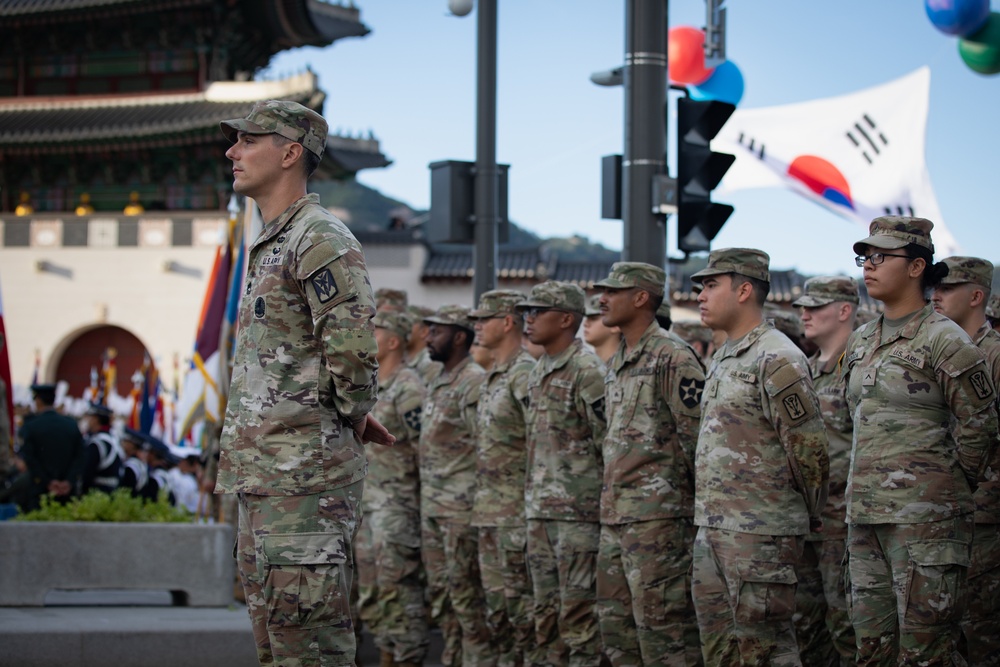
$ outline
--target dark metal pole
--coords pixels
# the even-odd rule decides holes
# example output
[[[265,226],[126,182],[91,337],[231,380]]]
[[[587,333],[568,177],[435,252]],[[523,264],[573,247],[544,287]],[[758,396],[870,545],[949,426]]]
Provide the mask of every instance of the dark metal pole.
[[[624,233],[623,260],[638,261],[664,266],[666,253],[666,215],[653,213],[652,183],[655,175],[666,174],[666,117],[665,113],[667,82],[667,14],[668,0],[626,0],[624,90],[625,143],[622,167],[622,213]]]
[[[499,172],[496,161],[497,55],[497,0],[477,0],[477,124],[474,199],[475,230],[474,237],[474,298],[476,303],[484,292],[495,289],[498,257],[499,204],[498,200]]]

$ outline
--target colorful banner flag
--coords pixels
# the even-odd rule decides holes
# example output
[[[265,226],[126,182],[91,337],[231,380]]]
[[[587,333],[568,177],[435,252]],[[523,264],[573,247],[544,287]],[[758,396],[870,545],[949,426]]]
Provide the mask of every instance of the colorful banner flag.
[[[242,224],[234,196],[230,203],[230,215],[226,238],[217,250],[204,301],[191,365],[186,375],[176,410],[178,418],[174,441],[179,443],[196,422],[203,419],[213,423],[220,423],[224,415],[225,400],[230,376],[228,358],[231,348],[229,341],[232,325],[227,316],[232,287],[237,275],[242,285],[244,244]]]
[[[0,378],[5,386],[5,393],[6,412],[8,417],[6,425],[0,422],[0,427],[7,429],[10,435],[10,442],[13,442],[14,435],[13,428],[14,421],[13,388],[12,380],[4,321],[4,315],[2,299],[2,295],[0,295]]]
[[[866,230],[872,218],[884,215],[920,216],[933,220],[936,254],[943,257],[960,253],[958,243],[945,227],[925,162],[925,138],[929,104],[930,70],[925,66],[901,78],[851,94],[773,107],[736,110],[711,144],[713,150],[734,154],[737,158],[718,189],[720,193],[747,188],[786,187],[839,215],[862,224]]]

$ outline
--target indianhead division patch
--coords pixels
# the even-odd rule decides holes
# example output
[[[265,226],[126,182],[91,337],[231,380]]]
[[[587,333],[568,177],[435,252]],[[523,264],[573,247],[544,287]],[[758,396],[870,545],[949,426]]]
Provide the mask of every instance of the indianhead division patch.
[[[338,292],[338,288],[329,267],[319,272],[313,277],[312,282],[317,297],[320,303],[324,303],[328,302],[336,296]]]
[[[421,418],[422,410],[421,406],[417,406],[404,414],[403,417],[404,423],[411,429],[418,432],[421,430]]]
[[[690,409],[697,407],[700,403],[705,386],[705,381],[693,378],[682,378],[678,386],[679,398],[684,406]]]

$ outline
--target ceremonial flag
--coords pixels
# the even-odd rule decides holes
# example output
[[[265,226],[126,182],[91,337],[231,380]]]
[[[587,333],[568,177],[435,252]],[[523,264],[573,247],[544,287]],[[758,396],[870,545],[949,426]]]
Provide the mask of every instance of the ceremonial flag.
[[[866,229],[873,218],[885,215],[921,216],[934,222],[935,251],[940,256],[959,254],[959,246],[944,224],[925,162],[925,140],[929,104],[930,70],[925,66],[901,78],[850,94],[779,106],[736,110],[713,141],[712,150],[734,154],[736,159],[717,191],[722,192],[748,188],[787,187],[842,217],[859,222]]]
[[[14,421],[13,388],[6,338],[2,300],[2,296],[0,296],[0,379],[5,385],[5,394],[6,410],[8,417],[7,424],[0,423],[0,427],[10,430],[10,442],[13,442],[14,434],[13,427]]]
[[[227,358],[229,329],[227,322],[227,304],[234,277],[234,267],[241,263],[243,240],[242,225],[239,220],[239,209],[235,204],[235,196],[230,206],[230,216],[226,237],[217,250],[205,297],[191,365],[184,379],[184,384],[176,410],[179,418],[174,440],[179,443],[196,421],[203,419],[215,423],[220,422],[224,415],[224,400],[229,381],[228,362]]]

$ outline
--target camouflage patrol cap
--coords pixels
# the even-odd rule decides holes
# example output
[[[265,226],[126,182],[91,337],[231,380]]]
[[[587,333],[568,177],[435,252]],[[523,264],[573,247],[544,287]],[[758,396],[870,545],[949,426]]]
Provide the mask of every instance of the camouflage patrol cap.
[[[691,280],[696,283],[702,283],[707,277],[724,274],[736,273],[770,283],[769,272],[769,255],[761,250],[744,248],[727,248],[713,251],[710,253],[707,266],[691,276]]]
[[[525,299],[525,295],[521,292],[513,290],[493,290],[484,293],[480,296],[478,308],[469,314],[470,319],[480,319],[509,314],[516,314],[516,306]]]
[[[859,303],[858,288],[854,280],[848,277],[840,276],[821,276],[808,279],[805,283],[803,294],[791,304],[797,307],[807,307],[811,308],[823,306],[840,301],[844,301],[856,304]]]
[[[534,286],[533,287],[527,300],[523,301],[517,305],[518,310],[523,310],[537,307],[558,309],[581,314],[585,314],[585,303],[586,297],[583,289],[573,283],[549,280]]]
[[[801,320],[796,314],[776,307],[771,307],[769,303],[765,308],[764,317],[772,320],[774,327],[783,333],[789,338],[793,340],[800,339],[803,335],[803,328]]]
[[[404,341],[408,339],[412,328],[412,318],[408,313],[391,308],[382,308],[377,311],[372,321],[375,328],[382,328],[403,339]]]
[[[415,322],[419,322],[434,314],[435,310],[427,306],[411,304],[407,306],[407,311],[411,316]]]
[[[405,290],[390,288],[380,288],[375,291],[376,307],[379,308],[390,307],[399,310],[405,310],[408,305],[408,296]]]
[[[277,134],[299,143],[316,155],[321,158],[324,152],[328,130],[328,123],[320,114],[296,102],[277,100],[256,102],[246,118],[227,120],[220,123],[222,131],[230,142],[236,143],[238,131],[256,135],[269,134]]]
[[[661,319],[671,319],[671,308],[670,304],[667,299],[663,299],[663,300],[656,310],[655,317]]]
[[[941,280],[941,284],[950,284],[971,283],[988,289],[992,288],[994,265],[990,262],[983,259],[972,257],[953,256],[942,260],[948,267],[949,273]]]
[[[933,255],[934,249],[931,239],[932,222],[923,218],[899,216],[883,216],[874,219],[870,224],[868,237],[857,242],[853,246],[854,253],[862,254],[862,247],[867,246],[882,249],[898,249],[910,244],[914,244],[927,248]]]
[[[473,324],[469,316],[470,309],[466,307],[457,305],[446,305],[441,307],[433,314],[423,318],[423,322],[434,324],[450,325],[460,327],[472,332],[474,328]]]
[[[662,268],[651,264],[640,262],[615,262],[612,267],[608,277],[596,283],[595,287],[601,288],[618,289],[639,288],[658,296],[663,296],[666,279],[666,273]]]
[[[587,298],[584,315],[587,317],[597,316],[601,314],[600,303],[601,294],[596,294]]]
[[[986,306],[986,317],[994,319],[1000,319],[1000,292],[992,294]]]
[[[682,321],[673,322],[670,330],[682,339],[689,343],[694,342],[710,343],[713,339],[712,330],[701,322],[692,320]]]

